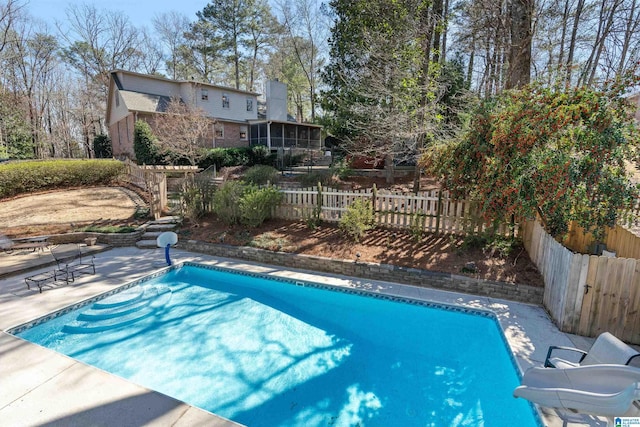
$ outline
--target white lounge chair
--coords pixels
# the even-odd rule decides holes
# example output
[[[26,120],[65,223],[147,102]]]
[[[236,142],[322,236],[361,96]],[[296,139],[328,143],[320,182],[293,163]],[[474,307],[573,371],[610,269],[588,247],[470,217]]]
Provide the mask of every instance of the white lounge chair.
[[[545,407],[570,410],[576,412],[601,416],[623,416],[634,411],[634,402],[640,398],[640,368],[620,365],[593,365],[570,368],[547,369],[538,367],[529,369],[525,374],[522,380],[522,385],[516,388],[513,394],[516,398],[520,397]]]
[[[575,348],[560,346],[550,346],[544,363],[544,367],[564,368],[602,364],[610,364],[629,365],[632,360],[640,355],[640,353],[617,338],[609,332],[605,332],[599,335],[588,352]],[[579,354],[579,360],[575,361],[570,361],[557,357],[551,357],[556,350],[573,352]]]

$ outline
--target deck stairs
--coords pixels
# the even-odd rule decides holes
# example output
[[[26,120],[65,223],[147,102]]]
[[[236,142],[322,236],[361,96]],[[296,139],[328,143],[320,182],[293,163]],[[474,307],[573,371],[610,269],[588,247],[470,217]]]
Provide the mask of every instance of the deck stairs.
[[[162,233],[168,231],[174,231],[179,227],[180,218],[176,216],[167,216],[151,222],[145,227],[145,231],[140,240],[136,242],[136,246],[141,249],[156,249],[157,247],[156,241],[158,236]]]
[[[75,319],[64,326],[63,331],[69,333],[92,333],[115,329],[130,325],[148,317],[155,315],[161,311],[171,299],[172,291],[167,285],[138,285],[94,303],[89,309],[79,314]]]

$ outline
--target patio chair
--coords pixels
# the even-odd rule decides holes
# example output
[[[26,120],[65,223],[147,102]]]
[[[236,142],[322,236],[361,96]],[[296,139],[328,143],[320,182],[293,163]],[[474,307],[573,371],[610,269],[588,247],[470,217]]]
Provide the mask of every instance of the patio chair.
[[[520,385],[513,392],[514,397],[520,397],[545,407],[571,410],[573,412],[589,414],[600,416],[623,416],[635,410],[635,403],[640,397],[640,369],[630,366],[606,365],[581,366],[568,368],[548,369],[537,367],[532,368],[525,372]]]
[[[13,251],[23,249],[30,249],[35,252],[37,250],[42,250],[48,246],[47,237],[39,237],[19,239],[12,240],[4,234],[0,234],[0,249],[5,252],[10,253]]]
[[[57,270],[65,274],[66,280],[68,282],[74,282],[76,275],[85,274],[95,274],[95,269],[94,256],[83,256],[80,247],[76,244],[64,244],[51,248],[51,253],[57,264]]]
[[[598,336],[596,340],[588,351],[584,351],[579,349],[561,346],[550,346],[545,360],[544,367],[561,368],[566,368],[602,364],[608,364],[629,365],[640,353],[620,340],[609,332],[604,332]],[[552,357],[553,352],[557,350],[573,352],[579,354],[579,360],[575,361],[570,361],[557,357]]]

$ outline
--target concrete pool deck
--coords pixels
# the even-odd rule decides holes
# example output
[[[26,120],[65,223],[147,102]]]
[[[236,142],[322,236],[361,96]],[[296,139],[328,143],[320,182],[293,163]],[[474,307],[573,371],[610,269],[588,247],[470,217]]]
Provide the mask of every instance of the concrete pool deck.
[[[47,288],[40,294],[37,289],[27,290],[24,277],[49,270],[50,266],[0,279],[0,405],[0,417],[5,425],[20,426],[46,425],[51,426],[167,426],[237,426],[237,424],[74,360],[68,357],[17,338],[4,331],[64,307],[118,287],[159,269],[164,257],[162,250],[141,250],[128,246],[95,254],[96,275],[84,275],[67,285]],[[542,365],[549,345],[562,345],[588,348],[592,340],[562,333],[555,327],[542,307],[490,298],[397,284],[296,270],[204,255],[172,249],[172,258],[175,263],[189,261],[234,268],[282,277],[337,285],[393,295],[493,310],[498,317],[506,337],[522,370]],[[607,419],[543,409],[543,422],[549,426],[607,426]],[[0,261],[0,269],[6,268],[6,258]]]

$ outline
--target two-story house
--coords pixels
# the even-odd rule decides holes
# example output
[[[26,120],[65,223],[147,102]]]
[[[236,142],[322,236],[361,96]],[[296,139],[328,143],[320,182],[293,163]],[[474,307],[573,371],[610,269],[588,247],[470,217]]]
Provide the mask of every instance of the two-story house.
[[[133,143],[134,133],[134,124],[136,120],[145,120],[153,127],[153,116],[166,112],[168,104],[173,100],[178,100],[203,111],[212,121],[211,132],[202,145],[207,148],[264,145],[273,150],[281,148],[322,149],[321,126],[297,123],[289,119],[287,112],[286,85],[278,82],[267,82],[266,115],[258,113],[258,93],[251,92],[194,81],[179,81],[151,75],[147,75],[121,70],[111,72],[106,116],[114,157],[134,157]]]

